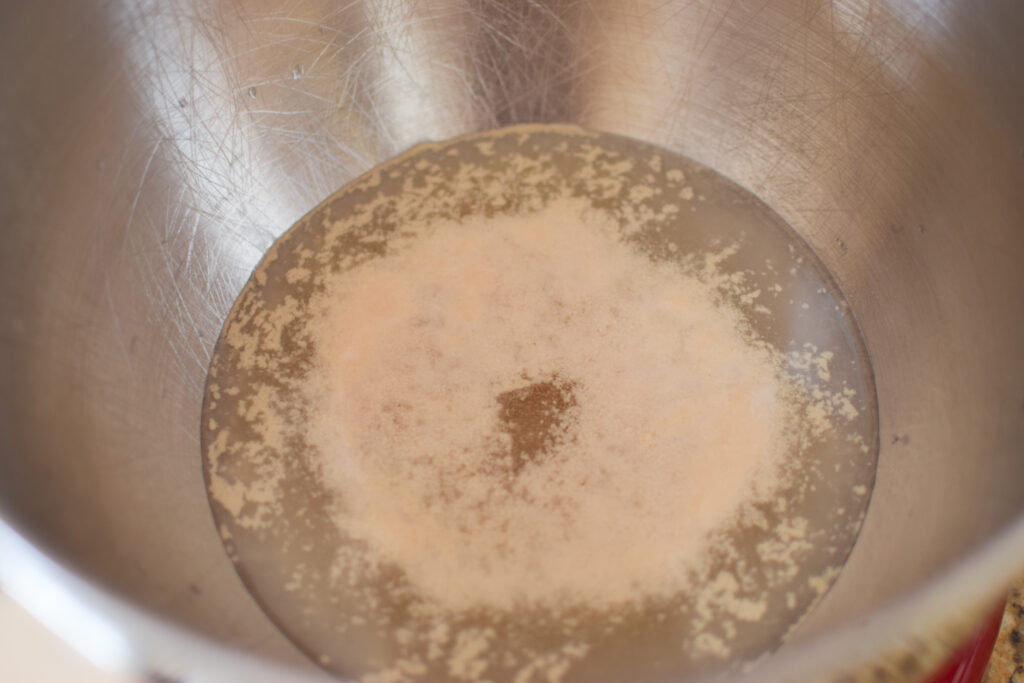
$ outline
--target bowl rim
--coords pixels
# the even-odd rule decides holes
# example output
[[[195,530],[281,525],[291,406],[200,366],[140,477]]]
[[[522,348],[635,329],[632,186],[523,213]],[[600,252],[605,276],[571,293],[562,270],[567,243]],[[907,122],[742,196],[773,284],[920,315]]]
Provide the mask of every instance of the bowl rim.
[[[315,683],[337,680],[324,672],[276,662],[251,652],[206,638],[84,576],[44,550],[45,545],[0,512],[0,588],[47,627],[98,666],[110,672],[129,676],[154,675],[193,681],[231,681]],[[879,610],[755,660],[757,680],[767,683],[788,681],[875,680],[880,668],[893,677],[885,680],[916,680],[935,669],[970,636],[1024,568],[1024,512],[972,549],[943,568],[938,574]],[[743,672],[725,677],[725,682],[752,680]]]

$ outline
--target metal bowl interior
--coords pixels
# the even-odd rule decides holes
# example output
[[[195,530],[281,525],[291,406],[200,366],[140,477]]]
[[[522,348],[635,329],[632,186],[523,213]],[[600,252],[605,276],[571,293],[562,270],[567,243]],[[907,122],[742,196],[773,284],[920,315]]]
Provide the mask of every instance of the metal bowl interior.
[[[300,666],[304,660],[264,617],[236,577],[211,521],[199,461],[198,426],[205,372],[223,319],[259,257],[283,231],[337,187],[417,142],[522,122],[568,122],[651,141],[708,165],[756,193],[799,232],[832,271],[862,328],[876,374],[882,442],[874,499],[859,542],[834,588],[778,656],[787,663],[871,659],[881,645],[864,630],[892,635],[912,624],[952,624],[1024,563],[1024,544],[1010,542],[1024,530],[1024,365],[1016,356],[1024,344],[1024,192],[1024,7],[1010,0],[974,5],[966,1],[874,3],[785,0],[754,5],[722,2],[543,2],[445,1],[410,3],[233,3],[205,1],[7,5],[0,16],[0,56],[9,67],[0,86],[0,208],[4,228],[0,262],[0,508],[3,518],[81,578],[77,591],[95,585],[192,633],[183,649],[211,641]],[[0,563],[10,570],[32,554],[13,541]]]

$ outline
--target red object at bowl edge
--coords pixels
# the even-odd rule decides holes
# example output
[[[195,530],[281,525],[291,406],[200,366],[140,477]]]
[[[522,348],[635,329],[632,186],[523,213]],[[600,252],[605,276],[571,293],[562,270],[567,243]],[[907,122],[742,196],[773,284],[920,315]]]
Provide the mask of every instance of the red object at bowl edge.
[[[932,675],[926,679],[926,683],[980,683],[994,646],[1000,627],[1004,609],[1002,604],[983,624],[972,640],[951,656],[949,660]]]

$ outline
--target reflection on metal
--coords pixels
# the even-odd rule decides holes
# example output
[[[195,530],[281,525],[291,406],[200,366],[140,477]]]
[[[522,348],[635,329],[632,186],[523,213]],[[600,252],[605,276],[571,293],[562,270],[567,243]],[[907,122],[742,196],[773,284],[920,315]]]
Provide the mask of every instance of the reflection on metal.
[[[995,582],[1020,570],[1024,551],[985,543],[1024,509],[1022,320],[1024,241],[1024,120],[1024,9],[1017,0],[906,2],[790,0],[763,3],[462,0],[335,2],[142,1],[8,4],[0,12],[0,220],[3,226],[0,272],[0,503],[7,518],[81,573],[207,637],[292,662],[302,661],[252,604],[223,554],[203,493],[197,439],[203,377],[222,319],[261,253],[277,235],[336,188],[416,141],[520,122],[564,120],[648,140],[688,155],[754,191],[804,236],[835,275],[865,333],[878,383],[883,448],[872,509],[857,548],[832,593],[795,639],[871,615],[868,641],[843,630],[821,650],[792,650],[802,663],[830,670],[851,659],[869,658],[918,613],[932,622],[966,612],[985,591],[965,573],[945,587],[941,604],[929,582],[971,551],[985,550],[971,570]],[[923,586],[903,612],[887,606]]]

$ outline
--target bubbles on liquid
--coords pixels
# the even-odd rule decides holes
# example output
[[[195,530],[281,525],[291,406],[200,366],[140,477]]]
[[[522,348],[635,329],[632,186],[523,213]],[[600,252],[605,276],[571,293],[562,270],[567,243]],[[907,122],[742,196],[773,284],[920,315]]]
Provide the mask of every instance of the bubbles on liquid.
[[[578,680],[632,680],[697,671],[729,661],[748,660],[774,648],[833,582],[854,543],[868,503],[877,453],[877,415],[871,371],[859,332],[835,283],[808,247],[762,202],[712,170],[644,142],[561,127],[534,126],[506,129],[417,148],[344,187],[285,234],[260,264],[228,319],[211,365],[203,419],[204,466],[212,508],[227,550],[247,586],[270,618],[302,649],[323,666],[345,676],[377,672],[397,679]],[[337,500],[325,485],[303,428],[304,400],[290,389],[308,378],[313,351],[302,332],[305,309],[323,287],[323,276],[387,257],[390,246],[422,238],[419,229],[441,221],[477,219],[535,211],[560,195],[580,198],[622,222],[624,240],[656,262],[674,263],[711,285],[743,315],[752,337],[773,348],[806,397],[805,441],[786,467],[786,486],[775,496],[754,502],[709,540],[711,550],[687,590],[676,595],[605,608],[536,609],[444,613],[426,608],[397,568],[383,565],[358,540],[346,537],[335,522]],[[516,445],[504,467],[514,473],[534,464],[562,430],[577,401],[573,382],[554,376],[533,378],[497,397],[507,437]]]

